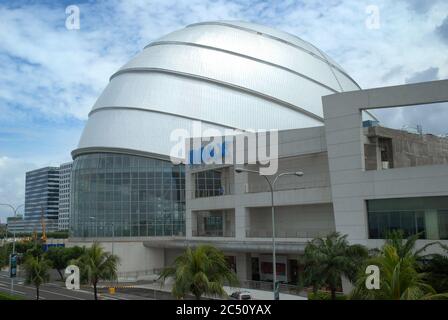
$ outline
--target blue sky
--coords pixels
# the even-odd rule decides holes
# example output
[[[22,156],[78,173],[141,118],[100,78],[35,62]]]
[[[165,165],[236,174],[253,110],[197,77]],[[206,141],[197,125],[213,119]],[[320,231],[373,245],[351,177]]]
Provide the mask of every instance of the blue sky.
[[[216,0],[146,1],[0,1],[0,202],[19,204],[23,202],[25,172],[41,166],[56,165],[70,160],[70,153],[76,146],[89,111],[108,81],[109,76],[153,40],[188,24],[209,20],[244,20],[268,25],[294,34],[312,43],[327,53],[340,64],[365,88],[448,78],[448,2],[444,0],[346,1],[327,0],[307,1],[230,1]],[[383,113],[386,123],[393,126],[420,124],[439,133],[447,132],[445,122],[448,117],[447,107],[435,106],[430,113],[413,110],[405,114],[401,112]],[[78,5],[80,12],[80,30],[66,30],[65,25],[66,15],[65,10],[68,5]],[[367,29],[365,22],[368,17],[366,9],[369,4],[379,7],[380,29]],[[0,207],[0,220],[10,214],[7,208]]]

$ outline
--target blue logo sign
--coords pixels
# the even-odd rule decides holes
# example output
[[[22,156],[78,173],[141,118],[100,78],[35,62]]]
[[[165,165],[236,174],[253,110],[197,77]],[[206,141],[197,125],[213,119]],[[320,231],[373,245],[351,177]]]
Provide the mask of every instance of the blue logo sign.
[[[218,163],[219,161],[223,162],[223,159],[227,156],[228,143],[224,142],[225,143],[210,143],[204,146],[199,149],[195,150],[194,149],[190,150],[189,155],[188,164],[192,165],[193,164],[214,163]]]

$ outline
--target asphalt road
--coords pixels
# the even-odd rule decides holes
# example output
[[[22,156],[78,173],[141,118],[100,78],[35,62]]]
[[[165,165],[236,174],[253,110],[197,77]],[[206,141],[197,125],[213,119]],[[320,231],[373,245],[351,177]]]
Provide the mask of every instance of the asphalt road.
[[[93,300],[93,290],[89,288],[81,288],[81,290],[67,290],[62,282],[51,282],[40,287],[40,299],[45,300]],[[35,287],[25,284],[22,278],[14,278],[14,285],[13,294],[32,300],[36,298],[36,291]],[[102,289],[99,295],[99,299],[104,300],[152,300],[150,297],[146,296],[135,295],[117,292],[117,293],[113,295],[106,293]],[[0,272],[0,291],[10,293],[11,280],[6,272]]]

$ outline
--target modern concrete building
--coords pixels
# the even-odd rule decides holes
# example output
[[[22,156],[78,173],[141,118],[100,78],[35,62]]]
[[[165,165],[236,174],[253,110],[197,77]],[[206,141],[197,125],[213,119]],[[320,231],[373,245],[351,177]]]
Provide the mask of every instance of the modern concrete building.
[[[72,162],[68,162],[60,165],[59,170],[59,203],[58,226],[58,230],[69,230],[70,206],[70,192],[71,180]]]
[[[93,107],[77,149],[73,151],[73,194],[71,208],[71,225],[73,237],[95,237],[99,236],[134,237],[185,235],[185,200],[184,167],[171,164],[170,153],[174,143],[170,139],[174,130],[182,130],[193,136],[214,135],[227,129],[286,129],[323,126],[322,96],[343,91],[360,89],[355,81],[339,66],[319,49],[295,36],[266,27],[249,23],[220,21],[195,24],[169,34],[151,43],[137,56],[111,76],[110,82]],[[203,129],[194,133],[195,123],[200,123]],[[206,133],[212,129],[214,134]]]
[[[334,62],[318,49],[294,36],[262,26],[237,22],[211,22],[192,25],[170,34],[147,46],[140,54],[111,77],[111,81],[93,108],[77,149],[73,151],[73,168],[70,245],[87,245],[97,240],[121,257],[120,272],[150,271],[168,265],[187,247],[209,242],[222,249],[242,280],[272,280],[270,194],[263,177],[245,173],[236,174],[234,165],[176,165],[170,162],[169,154],[175,142],[169,140],[174,129],[184,129],[193,137],[223,136],[225,129],[279,129],[278,141],[269,146],[278,146],[278,172],[302,170],[306,174],[302,177],[285,176],[278,182],[274,198],[276,207],[279,281],[294,282],[300,272],[296,262],[308,240],[335,230],[348,235],[349,241],[374,247],[380,245],[386,231],[400,228],[409,234],[423,231],[419,246],[431,239],[447,239],[448,175],[446,140],[428,136],[413,135],[375,125],[375,120],[366,109],[448,101],[448,81],[363,90]],[[204,131],[192,132],[196,120],[202,123]],[[259,165],[242,163],[243,167],[258,169]]]
[[[420,247],[433,239],[448,243],[448,183],[445,178],[448,173],[448,139],[426,134],[421,135],[365,123],[363,128],[361,117],[352,122],[351,115],[343,115],[355,93],[345,93],[329,97],[323,108],[332,108],[333,101],[343,95],[349,98],[339,105],[342,116],[337,118],[338,124],[345,123],[352,128],[352,136],[345,136],[344,127],[337,127],[330,131],[327,126],[281,131],[278,136],[278,172],[305,172],[301,178],[294,175],[283,176],[276,184],[274,195],[276,227],[277,267],[278,281],[295,282],[301,270],[297,260],[309,240],[337,231],[347,235],[351,243],[360,243],[372,248],[380,246],[387,233],[393,230],[403,230],[406,236],[421,233]],[[146,246],[153,248],[165,248],[167,255],[175,255],[179,249],[200,244],[211,243],[224,251],[234,265],[240,280],[272,280],[272,241],[271,198],[268,184],[262,176],[246,172],[236,173],[235,167],[258,171],[262,165],[246,163],[241,165],[223,164],[190,164],[186,168],[186,239],[176,239],[144,242]],[[236,154],[235,137],[219,137],[218,141],[226,141],[226,150],[232,149]],[[350,162],[340,160],[357,152],[359,156],[353,162],[353,172],[346,172]],[[337,143],[341,134],[348,142],[358,139],[355,144],[349,144],[354,150],[347,150],[345,143]],[[382,93],[380,89],[361,91],[366,95]],[[424,88],[426,84],[408,88],[407,92]],[[213,145],[213,141],[199,142],[202,146]],[[366,179],[360,183],[353,182],[354,177]],[[218,149],[209,148],[216,154]],[[243,152],[247,154],[247,144]],[[390,93],[387,87],[383,92]]]
[[[7,227],[7,231],[13,233],[24,233],[25,231],[25,226],[23,216],[17,216],[15,217],[7,217],[7,221],[6,225]]]

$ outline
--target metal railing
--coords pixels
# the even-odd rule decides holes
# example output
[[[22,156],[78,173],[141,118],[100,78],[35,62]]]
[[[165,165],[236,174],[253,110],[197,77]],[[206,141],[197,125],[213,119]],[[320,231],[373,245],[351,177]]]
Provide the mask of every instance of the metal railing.
[[[273,282],[264,281],[246,280],[240,280],[239,288],[244,289],[250,289],[268,291],[273,291]],[[296,285],[280,283],[279,288],[279,292],[287,294],[297,295],[300,296],[307,297],[307,292],[302,289]]]
[[[277,192],[282,191],[299,190],[301,189],[320,188],[330,187],[329,173],[323,173],[325,174],[314,175],[310,178],[304,178],[299,181],[295,181],[294,183],[279,183],[275,191]],[[263,184],[257,183],[254,181],[249,181],[247,187],[247,193],[256,193],[269,192],[269,188]]]
[[[193,191],[191,191],[191,198],[195,199],[200,198],[215,197],[229,195],[233,195],[234,193],[234,185],[228,185],[220,189],[197,189]]]
[[[155,269],[143,270],[131,271],[121,272],[117,272],[117,278],[120,279],[137,279],[146,276],[153,276],[159,275],[162,270],[161,268],[153,268]]]
[[[229,231],[225,231],[225,232],[221,230],[211,231],[202,231],[192,230],[192,236],[195,237],[235,237],[235,231],[233,230]]]
[[[289,230],[277,230],[275,234],[276,238],[311,238],[324,237],[335,230],[333,229],[320,229],[316,230],[305,230],[301,231]],[[246,230],[246,238],[272,238],[272,230],[266,229],[257,229],[253,230],[249,229],[251,230]]]

